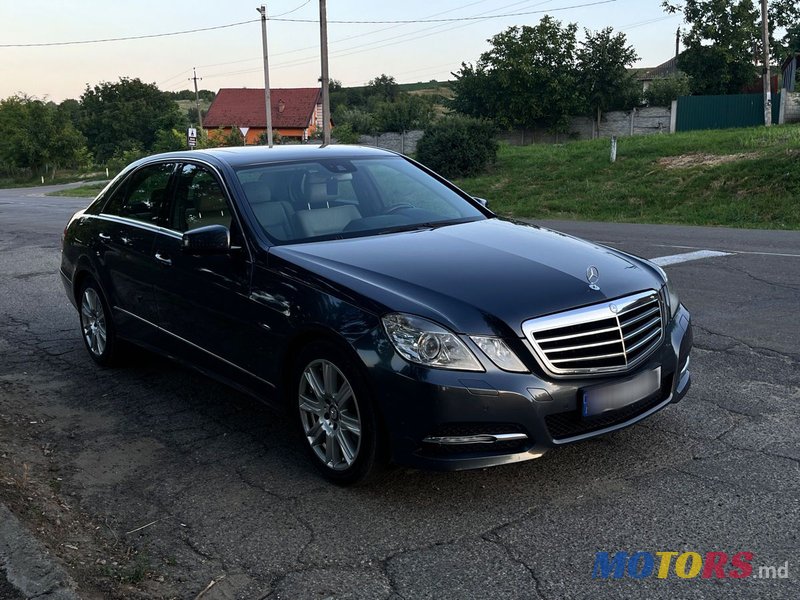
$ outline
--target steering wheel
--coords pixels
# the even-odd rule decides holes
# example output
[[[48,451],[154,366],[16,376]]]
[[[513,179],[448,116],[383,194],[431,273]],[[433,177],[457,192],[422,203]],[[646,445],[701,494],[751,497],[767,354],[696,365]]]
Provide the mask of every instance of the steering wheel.
[[[403,209],[412,208],[416,208],[412,204],[408,203],[400,203],[393,205],[387,209],[382,212],[387,215]]]

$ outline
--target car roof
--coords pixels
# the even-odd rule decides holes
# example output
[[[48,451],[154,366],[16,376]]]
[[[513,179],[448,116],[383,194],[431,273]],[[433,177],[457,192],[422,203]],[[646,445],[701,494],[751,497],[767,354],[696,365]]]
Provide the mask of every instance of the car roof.
[[[228,147],[166,153],[148,157],[146,160],[172,158],[186,160],[203,160],[214,159],[227,164],[234,168],[255,164],[301,160],[335,159],[373,157],[385,157],[398,156],[394,152],[372,147],[345,145],[301,145],[296,144],[271,147],[261,146]]]

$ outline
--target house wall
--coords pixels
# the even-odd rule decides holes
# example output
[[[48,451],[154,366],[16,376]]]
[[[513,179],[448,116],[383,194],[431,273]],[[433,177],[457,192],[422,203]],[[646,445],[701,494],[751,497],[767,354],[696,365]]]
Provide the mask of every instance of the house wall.
[[[259,128],[251,127],[247,132],[245,139],[245,145],[258,145],[261,136],[266,132],[266,128]],[[304,130],[300,128],[279,128],[275,129],[282,137],[299,138],[303,137]],[[219,129],[206,129],[207,134],[212,138],[218,135]],[[228,135],[232,131],[230,127],[222,128],[223,135]],[[307,130],[309,134],[313,131],[311,127]]]

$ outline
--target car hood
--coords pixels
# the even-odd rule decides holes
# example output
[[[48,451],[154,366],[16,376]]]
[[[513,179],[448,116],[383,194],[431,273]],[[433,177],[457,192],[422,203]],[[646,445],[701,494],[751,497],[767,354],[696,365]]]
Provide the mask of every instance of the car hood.
[[[642,261],[609,248],[539,227],[496,219],[480,221],[437,228],[348,239],[272,247],[269,253],[311,273],[326,284],[368,299],[381,310],[407,312],[433,319],[460,333],[479,334],[523,335],[521,325],[527,319],[599,302],[648,289],[659,289],[663,283],[656,271]],[[597,267],[599,290],[590,289],[587,279],[587,268]]]

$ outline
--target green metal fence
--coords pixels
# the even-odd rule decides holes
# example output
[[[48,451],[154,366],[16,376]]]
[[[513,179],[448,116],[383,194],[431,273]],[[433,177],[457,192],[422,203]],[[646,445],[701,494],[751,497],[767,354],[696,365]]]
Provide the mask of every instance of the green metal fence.
[[[683,131],[731,128],[764,125],[764,109],[763,94],[742,94],[740,95],[691,96],[679,97],[677,103],[676,130]],[[772,97],[772,122],[777,124],[778,120],[780,101],[780,93]]]

